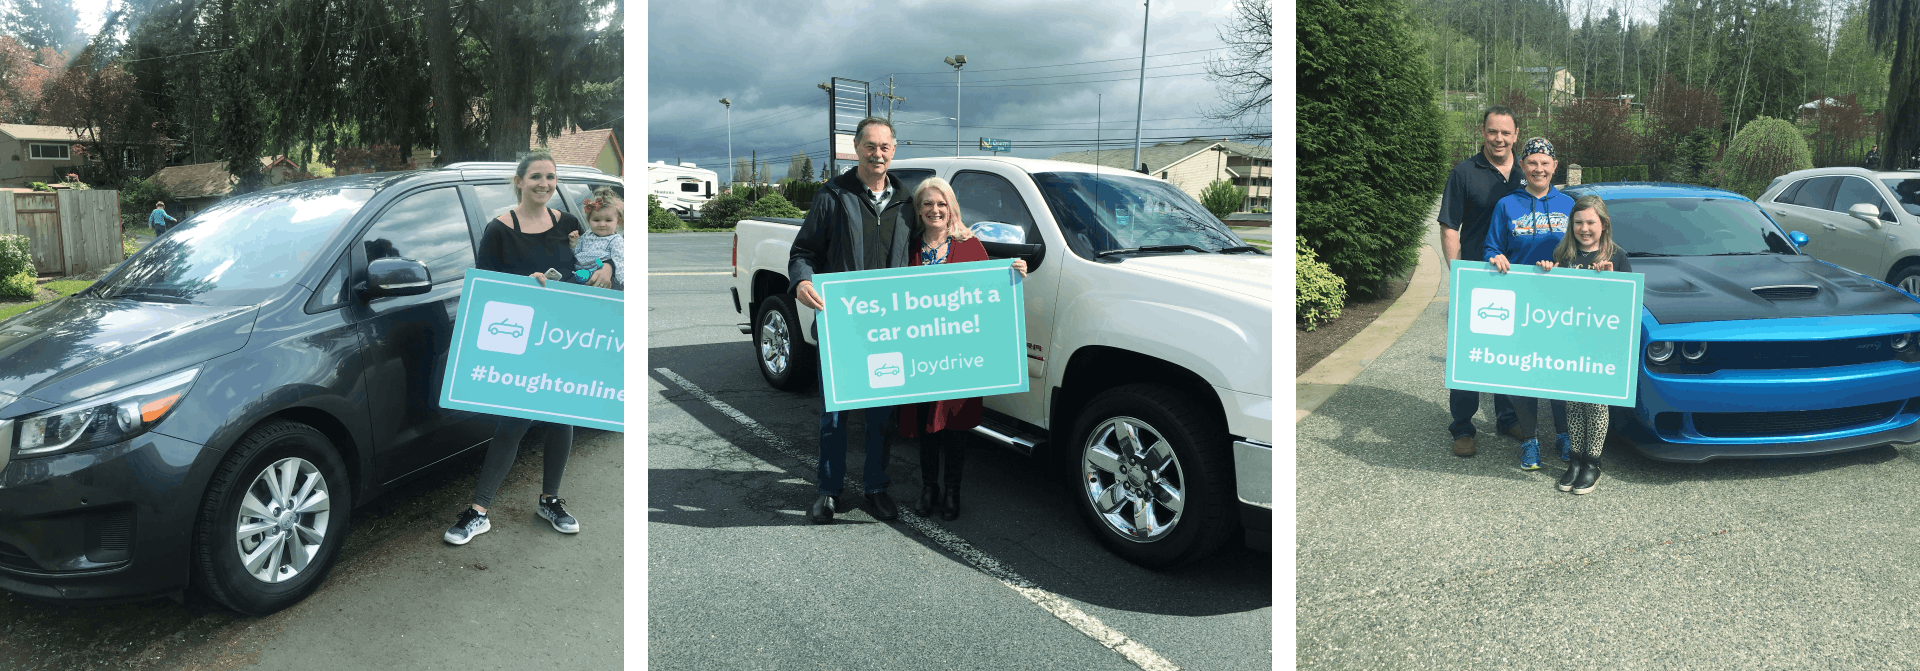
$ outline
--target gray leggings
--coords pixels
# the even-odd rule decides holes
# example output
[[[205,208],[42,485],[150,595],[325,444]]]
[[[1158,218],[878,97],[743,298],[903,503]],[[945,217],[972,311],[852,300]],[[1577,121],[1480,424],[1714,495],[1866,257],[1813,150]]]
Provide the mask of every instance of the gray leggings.
[[[517,454],[520,442],[534,421],[502,416],[487,452],[472,503],[482,507],[489,507],[493,497],[504,480]],[[570,425],[541,422],[547,429],[545,440],[543,494],[550,496],[557,496],[570,451],[574,428]]]

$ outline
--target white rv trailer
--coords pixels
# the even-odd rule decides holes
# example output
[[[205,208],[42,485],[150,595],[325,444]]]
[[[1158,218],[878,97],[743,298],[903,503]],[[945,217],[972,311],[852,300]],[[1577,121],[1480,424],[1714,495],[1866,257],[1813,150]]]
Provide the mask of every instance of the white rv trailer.
[[[694,163],[686,162],[671,166],[664,161],[656,161],[648,165],[648,175],[651,182],[650,193],[658,198],[662,207],[683,217],[690,217],[698,214],[700,206],[719,192],[717,173],[711,170],[697,168]]]

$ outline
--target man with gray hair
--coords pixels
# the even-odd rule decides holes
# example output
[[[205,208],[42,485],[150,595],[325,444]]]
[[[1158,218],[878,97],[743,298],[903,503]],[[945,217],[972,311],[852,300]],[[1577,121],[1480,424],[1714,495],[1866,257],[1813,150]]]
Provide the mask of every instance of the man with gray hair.
[[[815,197],[791,248],[789,272],[796,301],[818,311],[826,304],[812,283],[813,274],[905,267],[912,231],[918,227],[911,196],[898,177],[886,173],[896,148],[893,128],[887,120],[871,116],[858,123],[855,139],[860,160],[854,170],[827,180]],[[817,478],[819,495],[809,510],[809,519],[816,524],[831,523],[834,513],[849,509],[839,502],[846,469],[847,424],[852,412],[825,411],[823,386]],[[865,409],[866,431],[863,489],[878,520],[896,519],[899,508],[887,493],[888,425],[893,406]]]

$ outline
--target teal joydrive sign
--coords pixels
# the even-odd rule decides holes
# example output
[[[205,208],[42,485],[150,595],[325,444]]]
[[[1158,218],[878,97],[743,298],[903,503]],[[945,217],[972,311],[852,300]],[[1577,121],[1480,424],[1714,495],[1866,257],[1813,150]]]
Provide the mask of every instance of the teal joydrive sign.
[[[1617,406],[1635,406],[1639,363],[1639,336],[1644,276],[1639,274],[1558,268],[1545,272],[1534,266],[1514,266],[1504,275],[1487,263],[1453,261],[1447,343],[1446,386],[1450,388]]]
[[[827,307],[818,313],[825,409],[842,410],[1022,392],[1027,390],[1026,346],[1022,286],[1009,260],[822,274],[813,280]]]
[[[623,293],[553,281],[542,287],[531,277],[476,270],[467,270],[440,402],[441,407],[622,432],[625,400],[624,373]]]

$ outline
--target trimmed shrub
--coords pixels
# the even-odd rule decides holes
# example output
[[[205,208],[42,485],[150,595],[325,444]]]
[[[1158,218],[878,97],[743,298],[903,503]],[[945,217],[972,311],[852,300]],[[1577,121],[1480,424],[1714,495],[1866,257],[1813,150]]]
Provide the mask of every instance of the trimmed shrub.
[[[1761,116],[1743,126],[1728,147],[1720,165],[1720,187],[1740,193],[1750,198],[1757,198],[1774,178],[1796,170],[1811,169],[1812,165],[1811,153],[1804,137],[1789,121]]]
[[[30,240],[24,235],[0,235],[0,297],[30,298],[34,295],[36,274],[34,272],[30,255]]]
[[[1582,167],[1582,184],[1589,184],[1605,182],[1624,182],[1645,181],[1649,179],[1647,166],[1641,165],[1630,165],[1628,166],[1596,167]]]
[[[1422,239],[1432,225],[1428,216],[1451,168],[1443,152],[1442,118],[1428,60],[1413,35],[1401,0],[1306,0],[1297,7],[1297,110],[1295,118],[1298,232],[1355,295],[1371,296],[1387,280],[1414,266]]]
[[[686,227],[678,216],[660,206],[657,196],[649,194],[647,202],[648,230],[679,230]]]
[[[730,191],[713,198],[701,206],[700,228],[731,228],[736,224],[750,204],[744,197],[736,193]]]
[[[1317,260],[1315,253],[1302,238],[1296,237],[1296,321],[1303,329],[1311,331],[1324,324],[1339,317],[1346,297],[1345,282],[1326,265]]]
[[[1217,218],[1223,221],[1229,215],[1237,211],[1244,200],[1245,190],[1232,184],[1226,180],[1216,180],[1203,189],[1200,200],[1202,205]]]
[[[778,193],[768,193],[757,201],[740,215],[740,218],[802,218],[806,216],[805,212],[794,206]]]
[[[801,180],[788,183],[784,189],[784,196],[788,202],[803,210],[809,210],[813,199],[823,184],[822,182]]]

